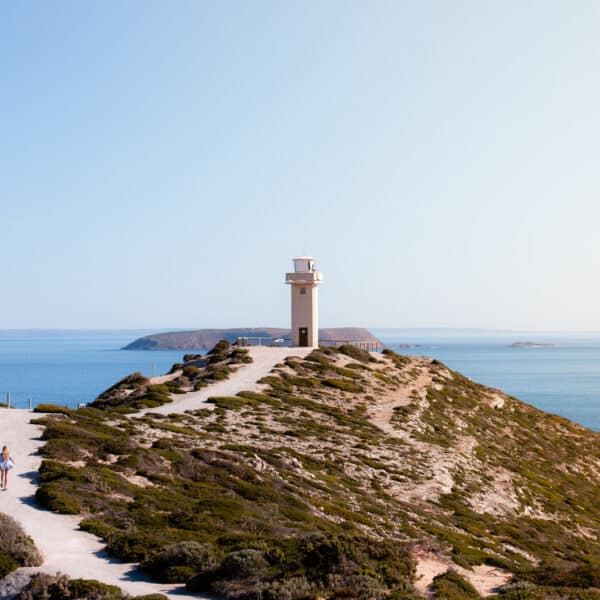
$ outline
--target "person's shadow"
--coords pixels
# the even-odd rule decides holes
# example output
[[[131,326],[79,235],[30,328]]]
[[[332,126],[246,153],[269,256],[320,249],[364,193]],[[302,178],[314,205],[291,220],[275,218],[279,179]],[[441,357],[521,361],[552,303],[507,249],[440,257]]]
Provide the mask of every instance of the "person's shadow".
[[[30,472],[21,473],[17,476],[21,478],[27,479],[37,488],[39,485],[39,481],[40,479],[38,471],[28,471]],[[35,495],[35,490],[34,493],[28,496],[24,496],[20,498],[21,502],[33,508],[40,510],[45,510],[36,502]]]

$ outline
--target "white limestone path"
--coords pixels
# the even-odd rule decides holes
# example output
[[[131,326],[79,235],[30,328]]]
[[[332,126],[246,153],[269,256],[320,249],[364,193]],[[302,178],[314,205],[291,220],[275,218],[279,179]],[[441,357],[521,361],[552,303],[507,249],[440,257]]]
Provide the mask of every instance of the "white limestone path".
[[[87,578],[118,586],[128,593],[134,595],[161,593],[173,599],[189,600],[209,597],[186,594],[183,586],[155,583],[144,580],[132,564],[121,563],[107,556],[102,542],[94,536],[78,529],[80,516],[62,515],[42,509],[34,503],[41,457],[37,453],[43,442],[40,438],[43,427],[30,424],[31,418],[37,416],[24,410],[14,409],[10,410],[2,409],[0,413],[0,445],[8,445],[15,459],[15,467],[9,474],[9,490],[0,492],[0,512],[5,513],[16,519],[33,539],[44,556],[44,564],[40,567],[27,570],[51,573],[62,572],[73,578]],[[228,380],[216,383],[198,392],[177,396],[174,402],[151,411],[166,414],[199,408],[211,395],[234,395],[241,390],[255,390],[260,388],[256,381],[266,375],[276,363],[281,362],[287,356],[305,356],[312,350],[307,348],[268,348],[254,347],[249,350],[255,362],[242,365]]]
[[[210,396],[233,396],[241,391],[258,391],[262,386],[256,382],[269,373],[275,364],[282,362],[286,357],[295,356],[303,358],[312,352],[313,348],[293,348],[261,347],[256,346],[248,348],[253,359],[253,363],[243,364],[226,380],[215,383],[196,392],[191,392],[184,395],[173,395],[174,401],[156,408],[146,409],[131,416],[134,417],[149,412],[161,414],[183,413],[187,410],[194,410],[202,407]]]

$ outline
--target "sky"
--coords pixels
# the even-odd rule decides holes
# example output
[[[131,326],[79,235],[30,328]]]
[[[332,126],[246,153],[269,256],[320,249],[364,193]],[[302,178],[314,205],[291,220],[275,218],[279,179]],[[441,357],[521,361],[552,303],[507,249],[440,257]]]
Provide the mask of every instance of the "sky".
[[[283,284],[293,256],[313,254],[325,276],[319,299],[322,326],[437,327],[600,331],[600,109],[600,4],[595,1],[315,1],[58,1],[24,0],[0,5],[0,253],[1,259],[0,328],[181,328],[289,325],[289,289]]]

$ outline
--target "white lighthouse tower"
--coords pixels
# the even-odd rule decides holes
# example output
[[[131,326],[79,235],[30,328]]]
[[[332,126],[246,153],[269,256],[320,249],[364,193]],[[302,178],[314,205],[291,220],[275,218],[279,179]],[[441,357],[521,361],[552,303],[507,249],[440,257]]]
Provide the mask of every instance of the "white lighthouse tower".
[[[286,283],[291,285],[291,311],[292,315],[291,334],[291,346],[318,347],[318,286],[322,281],[322,273],[316,271],[314,257],[303,256],[293,259],[294,267],[294,272],[286,273]]]

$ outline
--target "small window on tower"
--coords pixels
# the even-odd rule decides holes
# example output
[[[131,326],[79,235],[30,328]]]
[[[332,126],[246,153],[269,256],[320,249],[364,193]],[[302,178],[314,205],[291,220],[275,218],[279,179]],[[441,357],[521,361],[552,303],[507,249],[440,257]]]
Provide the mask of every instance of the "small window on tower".
[[[306,295],[306,287],[300,287],[300,295]]]

